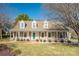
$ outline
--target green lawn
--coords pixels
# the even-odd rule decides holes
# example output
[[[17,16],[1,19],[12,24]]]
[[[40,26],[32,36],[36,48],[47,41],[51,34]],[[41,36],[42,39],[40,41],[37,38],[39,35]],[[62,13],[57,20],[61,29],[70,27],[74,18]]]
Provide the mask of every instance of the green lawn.
[[[21,53],[17,55],[21,56],[79,56],[79,47],[69,46],[68,46],[61,44],[53,44],[39,43],[26,42],[22,41],[12,42],[7,41],[6,43],[4,42],[2,42],[0,43],[7,44],[15,50],[18,49],[22,52]]]

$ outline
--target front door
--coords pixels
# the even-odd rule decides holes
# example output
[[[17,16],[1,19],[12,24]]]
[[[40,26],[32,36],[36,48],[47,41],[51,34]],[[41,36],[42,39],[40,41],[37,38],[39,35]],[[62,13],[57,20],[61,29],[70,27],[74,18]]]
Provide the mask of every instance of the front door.
[[[35,39],[35,33],[33,33],[33,39]]]

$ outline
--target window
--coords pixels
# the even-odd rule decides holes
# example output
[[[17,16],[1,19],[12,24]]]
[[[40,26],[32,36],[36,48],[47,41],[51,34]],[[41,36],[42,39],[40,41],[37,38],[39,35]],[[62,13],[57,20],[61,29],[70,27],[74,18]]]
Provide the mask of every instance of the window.
[[[51,33],[49,31],[48,36],[49,37],[51,37]]]
[[[52,32],[52,36],[55,36],[55,32]]]
[[[45,31],[45,35],[46,37],[46,33]]]
[[[14,32],[14,36],[17,37],[17,32]]]
[[[31,36],[31,32],[29,32],[29,36]]]
[[[44,37],[44,33],[42,33],[42,37]]]
[[[13,32],[11,32],[11,37],[13,37]]]
[[[46,30],[48,27],[48,22],[46,21],[44,21],[44,26],[43,26]]]
[[[27,33],[25,31],[24,36],[25,37],[27,37]]]
[[[20,37],[23,37],[23,32],[20,32]]]
[[[36,29],[38,25],[37,26],[36,21],[33,21],[32,24],[32,28],[35,29]]]
[[[20,29],[24,29],[25,27],[25,22],[24,21],[20,21],[20,24],[19,22]]]
[[[63,38],[67,37],[67,33],[65,32],[63,32]]]

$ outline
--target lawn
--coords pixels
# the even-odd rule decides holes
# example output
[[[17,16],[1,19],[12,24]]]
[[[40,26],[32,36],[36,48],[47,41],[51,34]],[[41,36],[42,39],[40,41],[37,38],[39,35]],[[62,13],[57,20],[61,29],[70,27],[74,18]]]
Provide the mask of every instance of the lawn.
[[[79,56],[79,47],[71,46],[69,46],[57,43],[56,45],[56,43],[52,44],[42,43],[38,43],[28,42],[24,41],[26,42],[22,41],[18,41],[14,42],[16,41],[13,42],[9,41],[3,42],[4,41],[0,42],[0,44],[6,44],[13,48],[15,51],[17,49],[21,51],[21,53],[17,55],[22,56]]]

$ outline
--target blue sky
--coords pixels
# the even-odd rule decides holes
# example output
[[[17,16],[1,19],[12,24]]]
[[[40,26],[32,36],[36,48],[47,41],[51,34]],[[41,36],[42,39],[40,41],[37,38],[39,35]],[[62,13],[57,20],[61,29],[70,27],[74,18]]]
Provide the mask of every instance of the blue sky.
[[[18,3],[20,4],[16,3],[10,3],[6,4],[0,4],[0,12],[1,14],[2,12],[8,14],[10,17],[15,18],[17,17],[15,16],[19,16],[17,15],[24,13],[28,14],[30,18],[35,19],[46,19],[46,16],[44,16],[44,11],[42,7],[42,4],[38,3]],[[1,10],[2,7],[4,9]]]
[[[28,14],[28,15],[31,19],[36,20],[40,19],[45,20],[47,19],[47,16],[45,14],[46,11],[45,10],[43,7],[42,3],[0,3],[0,14],[3,13],[7,14],[8,16],[9,14],[9,18],[10,16],[13,20],[14,19],[19,15],[23,13]],[[55,17],[57,16],[54,14],[55,12],[52,14],[53,19]]]

